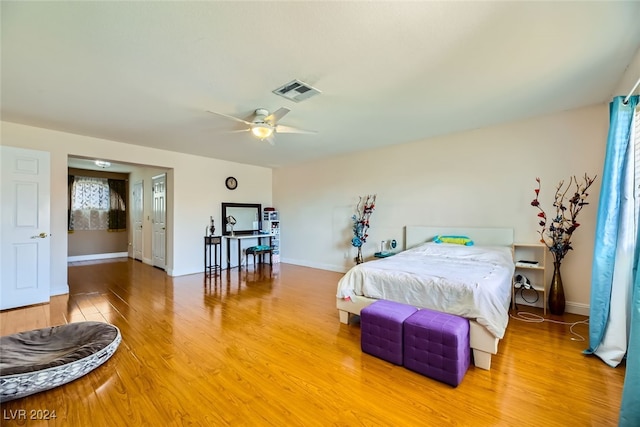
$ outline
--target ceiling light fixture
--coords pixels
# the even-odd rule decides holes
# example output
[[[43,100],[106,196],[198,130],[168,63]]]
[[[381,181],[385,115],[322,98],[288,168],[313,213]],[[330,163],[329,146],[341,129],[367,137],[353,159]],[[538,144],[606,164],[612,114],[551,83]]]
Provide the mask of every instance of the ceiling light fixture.
[[[95,165],[102,168],[107,168],[111,166],[111,163],[107,161],[97,160],[94,161]]]
[[[272,135],[274,130],[273,127],[265,123],[255,123],[251,125],[251,130],[252,134],[261,140],[268,138]]]

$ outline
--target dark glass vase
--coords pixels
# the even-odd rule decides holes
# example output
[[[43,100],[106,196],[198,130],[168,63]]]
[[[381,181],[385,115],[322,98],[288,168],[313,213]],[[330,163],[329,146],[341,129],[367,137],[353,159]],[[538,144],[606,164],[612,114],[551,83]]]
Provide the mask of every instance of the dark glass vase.
[[[558,315],[562,315],[565,310],[565,298],[561,274],[560,268],[562,263],[558,262],[554,262],[554,271],[549,291],[548,304],[549,310],[551,314]]]
[[[357,250],[357,255],[354,259],[354,261],[357,263],[355,264],[360,264],[364,262],[363,259],[362,251],[362,247],[358,247]]]

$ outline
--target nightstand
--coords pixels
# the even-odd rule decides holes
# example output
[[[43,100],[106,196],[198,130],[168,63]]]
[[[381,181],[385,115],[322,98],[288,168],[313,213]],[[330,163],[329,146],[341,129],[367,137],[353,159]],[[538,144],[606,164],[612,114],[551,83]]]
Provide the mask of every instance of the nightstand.
[[[543,311],[546,316],[547,305],[546,266],[546,254],[548,249],[544,244],[538,243],[534,244],[520,243],[513,243],[513,253],[515,264],[515,270],[512,282],[512,309],[515,309],[516,301],[515,277],[519,274],[525,275],[531,281],[531,287],[542,294],[542,301]],[[522,261],[532,261],[530,263]]]

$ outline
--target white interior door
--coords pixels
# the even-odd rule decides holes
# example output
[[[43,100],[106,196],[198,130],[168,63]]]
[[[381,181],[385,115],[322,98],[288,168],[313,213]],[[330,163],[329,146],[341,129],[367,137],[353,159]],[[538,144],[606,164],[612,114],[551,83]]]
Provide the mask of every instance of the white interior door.
[[[143,223],[144,213],[143,182],[142,181],[134,183],[133,190],[132,204],[133,222],[132,250],[134,259],[142,261],[143,259]]]
[[[0,217],[1,236],[0,251],[0,310],[45,302],[50,300],[50,153],[5,146],[0,146],[0,152],[2,169],[0,175],[1,200]]]
[[[153,223],[152,244],[152,248],[153,266],[164,269],[166,264],[166,177],[166,173],[152,178],[153,200],[152,225]]]

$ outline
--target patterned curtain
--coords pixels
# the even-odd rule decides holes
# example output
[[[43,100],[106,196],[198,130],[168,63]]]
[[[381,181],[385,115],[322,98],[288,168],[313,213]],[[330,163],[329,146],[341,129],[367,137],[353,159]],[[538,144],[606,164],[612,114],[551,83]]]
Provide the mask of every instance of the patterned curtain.
[[[109,179],[108,184],[110,196],[110,202],[108,220],[108,226],[110,231],[122,231],[126,230],[126,211],[125,207],[126,191],[126,180],[121,180]]]
[[[72,185],[71,206],[73,219],[72,220],[74,230],[104,230],[108,229],[108,215],[110,200],[109,187],[108,180],[104,178],[81,177],[76,176]]]

